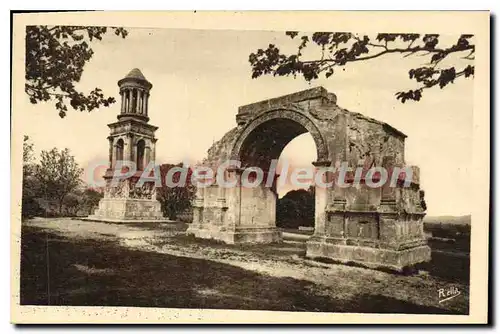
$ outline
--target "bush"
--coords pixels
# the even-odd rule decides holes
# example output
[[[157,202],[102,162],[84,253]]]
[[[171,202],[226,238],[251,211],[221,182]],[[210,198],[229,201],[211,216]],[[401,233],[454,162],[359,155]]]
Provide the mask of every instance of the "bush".
[[[464,238],[469,238],[471,231],[471,226],[466,224],[438,223],[434,223],[424,222],[424,231],[432,233],[433,238],[434,237],[451,239]]]
[[[43,209],[38,202],[34,197],[23,196],[22,203],[22,217],[23,219],[27,219],[32,218],[36,216],[42,216],[44,215],[44,211]]]
[[[192,201],[195,197],[196,187],[191,182],[192,169],[183,167],[182,162],[176,165],[170,164],[164,164],[160,166],[160,170],[162,183],[162,187],[157,190],[157,198],[161,205],[164,217],[174,220],[178,219],[178,215],[183,213],[192,209]],[[176,183],[183,179],[180,178],[186,177],[185,184],[181,186],[171,187],[166,184],[166,176],[170,169],[175,168],[177,170],[173,175],[172,182]]]
[[[297,228],[300,226],[305,226],[314,227],[315,205],[314,187],[309,190],[300,189],[298,190],[293,190],[289,192],[282,198],[278,200],[276,210],[276,223],[278,227],[289,228]]]
[[[193,217],[193,211],[192,207],[190,207],[182,212],[177,214],[177,220],[184,223],[192,223]]]

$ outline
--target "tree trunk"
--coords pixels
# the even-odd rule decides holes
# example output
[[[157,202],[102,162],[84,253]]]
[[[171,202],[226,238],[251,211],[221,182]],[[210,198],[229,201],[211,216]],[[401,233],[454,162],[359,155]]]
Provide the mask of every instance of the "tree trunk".
[[[59,215],[62,216],[63,214],[62,209],[64,197],[60,199],[59,202]]]

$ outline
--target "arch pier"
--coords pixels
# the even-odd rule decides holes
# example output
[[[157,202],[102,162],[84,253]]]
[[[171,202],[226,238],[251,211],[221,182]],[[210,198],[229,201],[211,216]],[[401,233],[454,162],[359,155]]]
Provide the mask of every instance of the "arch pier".
[[[419,180],[419,169],[415,166],[406,166],[404,158],[405,135],[386,123],[338,107],[336,95],[318,87],[292,94],[239,107],[236,117],[237,125],[210,148],[205,164],[214,171],[220,170],[220,165],[230,160],[238,160],[242,165],[226,168],[222,171],[224,179],[233,181],[235,187],[225,187],[215,183],[209,187],[198,188],[194,202],[194,218],[186,233],[199,238],[216,239],[230,244],[243,243],[263,243],[280,242],[281,234],[275,225],[276,199],[276,175],[270,168],[270,160],[277,159],[285,146],[298,135],[309,132],[315,141],[317,153],[316,172],[321,172],[327,185],[330,181],[334,186],[315,186],[315,233],[307,242],[307,256],[311,258],[327,258],[342,262],[354,262],[369,266],[401,270],[405,267],[430,260],[430,251],[423,233],[424,202]],[[406,171],[396,179],[394,188],[388,182],[379,188],[366,185],[366,172],[373,167],[383,168],[391,174],[397,168]],[[265,173],[265,181],[254,187],[242,186],[242,175],[247,167],[260,167]],[[344,163],[353,168],[360,167],[363,173],[356,178],[354,173],[347,172],[343,186],[337,186],[339,172],[331,169]]]

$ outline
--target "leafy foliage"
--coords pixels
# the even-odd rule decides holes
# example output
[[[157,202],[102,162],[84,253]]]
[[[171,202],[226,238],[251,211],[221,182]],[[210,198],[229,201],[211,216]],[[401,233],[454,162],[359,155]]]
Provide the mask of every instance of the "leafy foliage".
[[[108,28],[104,27],[72,26],[27,26],[26,31],[26,49],[25,90],[32,104],[36,104],[40,102],[53,101],[60,117],[65,117],[69,105],[72,109],[80,111],[91,111],[102,106],[107,107],[116,101],[113,97],[105,97],[100,88],[96,88],[88,94],[79,91],[75,85],[80,81],[85,65],[92,57],[94,52],[90,44],[96,40],[102,40],[103,36],[108,32]],[[114,34],[123,38],[127,36],[128,32],[122,28],[113,27]]]
[[[39,192],[38,184],[35,178],[35,171],[36,165],[34,161],[34,144],[30,140],[28,136],[24,136],[23,145],[23,168],[22,191],[22,218],[27,218],[40,215],[43,211],[36,199]]]
[[[71,193],[70,193],[64,198],[63,203],[65,210],[65,214],[69,216],[76,216],[79,210],[82,206],[84,200],[82,194],[79,192],[73,192]]]
[[[162,183],[162,187],[157,190],[157,198],[161,204],[164,216],[173,220],[177,219],[177,215],[180,214],[191,207],[196,191],[196,187],[191,183],[192,169],[183,167],[182,162],[176,165],[170,164],[164,164],[160,166],[160,170]],[[173,167],[179,167],[183,169],[186,178],[186,182],[176,187],[170,187],[166,184],[167,174]],[[181,180],[181,172],[175,172],[171,178],[173,183],[176,184]]]
[[[88,215],[92,214],[94,209],[98,206],[99,202],[103,197],[103,193],[94,189],[90,188],[86,188],[88,189],[85,189],[82,195],[83,199],[83,206],[87,212]]]
[[[29,137],[25,135],[23,139],[23,168],[30,169],[30,168],[33,164],[34,160],[34,144],[30,141]]]
[[[302,75],[307,82],[318,79],[321,73],[327,78],[335,74],[335,69],[357,61],[366,61],[384,56],[388,54],[400,54],[404,57],[415,55],[426,56],[430,58],[427,65],[409,70],[409,78],[419,83],[415,89],[396,93],[396,98],[403,103],[408,100],[419,101],[422,97],[423,90],[429,88],[437,86],[442,89],[460,77],[468,78],[474,75],[474,66],[470,65],[460,68],[441,66],[443,60],[453,54],[457,54],[470,61],[474,61],[475,45],[471,43],[472,35],[461,35],[454,45],[448,46],[440,46],[439,34],[392,34],[380,33],[374,38],[366,35],[360,36],[352,33],[338,32],[316,32],[311,35],[305,34],[299,37],[299,32],[289,31],[285,34],[293,39],[298,38],[297,52],[289,55],[282,53],[278,47],[270,43],[266,49],[260,49],[249,55],[249,60],[252,70],[252,78],[257,78],[264,75],[285,76],[293,76]],[[319,48],[319,54],[316,58],[306,59],[303,54],[305,48],[309,46]]]
[[[40,193],[47,199],[55,200],[59,205],[59,213],[62,214],[62,208],[65,197],[79,186],[81,182],[80,177],[83,173],[83,169],[79,167],[75,160],[74,156],[71,155],[69,149],[66,149],[59,151],[55,148],[49,151],[42,151],[41,154],[40,164],[36,168],[36,173],[35,177],[40,188]]]
[[[63,201],[64,211],[64,215],[69,216],[88,215],[92,214],[94,209],[98,206],[99,201],[103,196],[103,194],[95,190],[90,188],[84,189],[76,189],[71,192],[65,197]]]
[[[314,226],[315,206],[315,200],[314,187],[311,187],[309,190],[301,189],[291,191],[277,201],[276,212],[276,222],[278,227],[297,228],[300,226]]]
[[[23,147],[23,173],[22,206],[22,218],[30,218],[36,216],[57,216],[66,215],[75,216],[81,211],[91,214],[103,196],[102,192],[90,188],[84,189],[81,188],[80,176],[83,171],[76,163],[73,156],[71,156],[68,149],[60,151],[56,149],[49,151],[42,151],[40,164],[35,162],[34,147],[28,136],[24,136]],[[58,207],[58,212],[54,211],[51,207],[57,203]]]

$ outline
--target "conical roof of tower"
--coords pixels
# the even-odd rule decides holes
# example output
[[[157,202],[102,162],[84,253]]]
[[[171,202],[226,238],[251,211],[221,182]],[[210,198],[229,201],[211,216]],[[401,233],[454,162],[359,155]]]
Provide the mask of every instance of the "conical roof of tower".
[[[129,72],[125,78],[131,78],[143,80],[147,80],[142,73],[138,68],[134,68]]]
[[[152,88],[152,84],[147,80],[143,74],[138,68],[134,68],[123,78],[118,81],[118,86],[122,87],[121,86],[127,83],[133,82],[135,83],[139,83],[146,87],[148,88],[146,89],[150,89]]]

